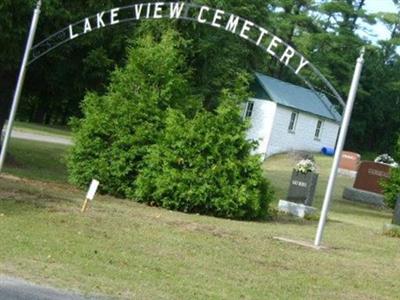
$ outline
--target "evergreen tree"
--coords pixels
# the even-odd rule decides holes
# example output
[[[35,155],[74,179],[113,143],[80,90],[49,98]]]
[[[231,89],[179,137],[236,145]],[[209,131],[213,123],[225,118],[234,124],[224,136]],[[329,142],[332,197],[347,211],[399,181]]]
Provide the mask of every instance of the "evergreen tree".
[[[135,196],[139,201],[174,210],[238,219],[259,219],[267,216],[269,203],[272,199],[271,187],[262,174],[260,158],[249,154],[255,145],[245,140],[247,125],[242,119],[240,104],[247,96],[243,88],[238,88],[234,92],[224,91],[219,107],[213,112],[202,110],[192,119],[187,118],[181,112],[174,110],[169,110],[164,134],[160,138],[157,144],[153,145],[145,159],[144,166],[137,178]]]
[[[150,35],[139,38],[128,51],[128,57],[126,67],[116,70],[112,75],[111,82],[105,95],[101,96],[90,92],[84,99],[82,107],[84,116],[82,120],[74,122],[74,137],[75,143],[70,154],[68,162],[71,182],[84,187],[93,178],[97,178],[102,183],[103,191],[120,196],[132,195],[136,176],[149,147],[155,142],[163,130],[166,108],[175,108],[187,114],[193,114],[196,109],[197,101],[192,97],[187,78],[188,74],[184,57],[179,49],[182,45],[178,34],[173,31],[168,31],[157,41]]]

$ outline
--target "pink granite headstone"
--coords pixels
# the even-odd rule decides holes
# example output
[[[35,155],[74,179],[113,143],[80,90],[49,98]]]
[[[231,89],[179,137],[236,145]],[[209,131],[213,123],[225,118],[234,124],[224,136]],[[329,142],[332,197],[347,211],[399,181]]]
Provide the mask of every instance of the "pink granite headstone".
[[[381,186],[380,187],[380,182],[386,180],[390,177],[390,173],[391,167],[387,165],[379,163],[368,161],[364,161],[360,165],[356,179],[354,184],[354,188],[375,193],[379,194],[383,194],[383,190]]]
[[[339,166],[340,169],[356,172],[357,172],[359,167],[361,158],[360,154],[352,152],[347,151],[343,151],[342,154]]]

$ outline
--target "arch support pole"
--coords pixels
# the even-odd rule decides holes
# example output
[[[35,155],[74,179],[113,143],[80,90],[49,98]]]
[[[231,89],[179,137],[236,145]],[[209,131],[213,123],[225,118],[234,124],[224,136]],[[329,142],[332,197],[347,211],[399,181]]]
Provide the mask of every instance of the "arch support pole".
[[[24,81],[29,58],[31,49],[33,44],[38,23],[42,1],[39,0],[35,9],[32,20],[28,38],[22,62],[19,74],[16,88],[14,94],[13,101],[9,117],[5,134],[1,148],[0,161],[0,172],[2,172],[4,164],[9,141],[11,136],[11,133],[19,102],[22,91]]]
[[[331,200],[336,179],[339,165],[346,138],[356,96],[358,88],[360,78],[364,62],[364,57],[365,49],[363,48],[357,62],[351,86],[343,117],[341,128],[331,171],[327,187],[317,231],[314,244],[316,247],[320,247],[321,245],[324,230],[329,210]]]

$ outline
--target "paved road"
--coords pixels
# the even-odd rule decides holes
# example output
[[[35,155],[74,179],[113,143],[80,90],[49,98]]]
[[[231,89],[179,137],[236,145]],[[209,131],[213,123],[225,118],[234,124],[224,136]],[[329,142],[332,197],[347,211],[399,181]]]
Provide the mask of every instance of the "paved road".
[[[42,287],[22,280],[13,278],[0,276],[0,300],[78,300],[101,299],[99,298],[85,298],[79,295],[46,287]]]
[[[73,144],[71,139],[67,137],[58,136],[54,135],[50,135],[35,133],[13,130],[11,135],[13,138],[29,140],[36,141],[52,143],[67,145],[71,145]]]

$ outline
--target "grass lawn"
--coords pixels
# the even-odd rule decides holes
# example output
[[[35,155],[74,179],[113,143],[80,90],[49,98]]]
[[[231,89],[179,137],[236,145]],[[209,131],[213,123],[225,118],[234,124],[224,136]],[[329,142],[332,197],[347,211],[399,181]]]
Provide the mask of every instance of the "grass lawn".
[[[98,196],[86,216],[79,212],[85,193],[61,182],[66,174],[62,164],[56,163],[52,172],[59,168],[59,182],[50,182],[43,172],[24,170],[34,177],[46,180],[42,181],[4,177],[0,178],[0,273],[20,277],[39,283],[81,291],[85,293],[109,295],[129,299],[374,299],[399,299],[400,259],[400,240],[381,235],[383,224],[390,221],[392,212],[346,202],[341,199],[342,188],[353,181],[343,177],[339,178],[323,243],[330,248],[324,251],[316,251],[273,240],[277,236],[312,241],[317,227],[317,221],[298,220],[279,215],[270,222],[241,222],[172,212],[106,196]],[[281,155],[269,160],[264,165],[265,172],[276,188],[277,199],[285,196],[294,159],[290,156]],[[316,206],[320,208],[327,180],[331,159],[319,156],[317,160],[320,167]],[[42,152],[57,150],[38,148],[37,154],[34,145],[29,152],[34,157]],[[58,150],[55,160],[61,157],[63,150]],[[19,174],[13,169],[6,169],[14,174]],[[41,160],[32,157],[33,162]],[[23,146],[15,144],[16,149]]]
[[[68,147],[64,145],[40,142],[16,139],[11,139],[8,152],[12,155],[7,156],[5,167],[5,172],[9,173],[16,176],[47,181],[63,182],[67,182],[67,173],[65,165],[65,157]]]

